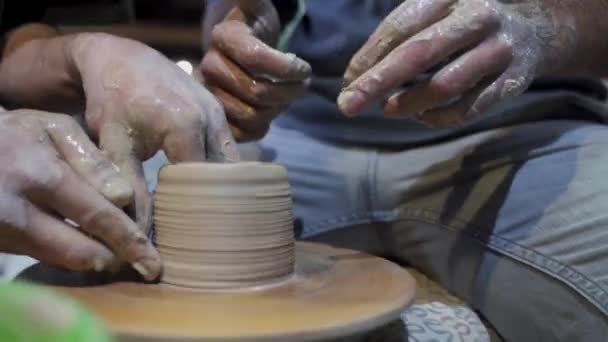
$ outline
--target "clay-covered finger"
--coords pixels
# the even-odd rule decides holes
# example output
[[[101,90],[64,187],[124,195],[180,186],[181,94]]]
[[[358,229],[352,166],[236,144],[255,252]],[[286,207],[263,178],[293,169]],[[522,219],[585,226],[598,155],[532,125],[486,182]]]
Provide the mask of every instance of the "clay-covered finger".
[[[206,115],[207,119],[206,134],[205,134],[207,150],[207,158],[209,161],[220,162],[236,162],[240,160],[240,156],[238,151],[236,142],[226,118],[224,110],[219,104],[205,107],[207,111]]]
[[[230,118],[229,117],[228,122],[234,137],[240,143],[255,141],[262,139],[266,134],[270,128],[270,122],[259,120],[249,123],[245,123],[241,121],[236,121]]]
[[[114,257],[112,252],[102,244],[86,236],[77,230],[56,218],[51,216],[25,200],[15,197],[13,201],[22,201],[27,219],[23,226],[15,227],[3,227],[2,238],[0,245],[3,251],[11,253],[29,255],[44,263],[65,268],[76,271],[103,271],[112,261]]]
[[[462,95],[474,87],[484,78],[491,75],[498,75],[504,71],[512,59],[511,48],[507,43],[499,39],[493,39],[466,53],[445,67],[432,77],[430,81],[420,84],[393,96],[388,101],[384,108],[386,114],[393,116],[405,116],[426,111],[440,106],[452,99]]]
[[[45,121],[45,129],[53,143],[63,159],[85,180],[114,204],[120,207],[127,206],[133,199],[133,188],[127,179],[121,175],[117,166],[106,156],[101,152],[89,138],[75,120],[63,115],[56,114],[41,116],[41,120]]]
[[[151,199],[146,186],[141,162],[136,156],[133,150],[133,145],[126,128],[119,124],[110,122],[105,124],[101,129],[99,142],[101,147],[107,155],[119,168],[122,177],[128,180],[133,190],[133,200],[128,208],[133,219],[135,219],[141,231],[147,234],[151,225]],[[191,153],[194,155],[205,154],[200,150]]]
[[[147,186],[144,173],[143,164],[137,159],[133,158],[131,162],[134,170],[135,179],[132,181],[134,190],[134,200],[130,208],[133,213],[132,217],[135,217],[135,220],[140,229],[148,236],[152,225],[153,200]]]
[[[419,33],[396,48],[369,70],[352,82],[340,95],[338,99],[338,104],[343,113],[349,115],[355,115],[373,102],[377,101],[397,87],[415,79],[415,77],[459,51],[477,43],[483,40],[490,31],[495,28],[497,23],[493,17],[481,15],[470,19],[472,21],[463,21],[460,16],[450,16],[427,29]]]
[[[209,89],[218,99],[223,104],[227,119],[233,136],[237,142],[241,143],[259,140],[265,136],[269,129],[270,123],[275,116],[283,110],[283,108],[262,109],[253,107],[217,87],[210,86]]]
[[[281,28],[279,15],[274,5],[271,0],[237,0],[238,10],[242,15],[244,20],[241,20],[251,27],[255,35],[270,44],[276,44],[279,38]]]
[[[213,85],[212,83],[208,83],[207,86],[209,90],[218,100],[223,106],[228,119],[241,120],[254,120],[256,117],[256,109],[250,104],[232,95],[218,86]]]
[[[279,114],[288,108],[289,104],[282,104],[274,106],[254,106],[236,97],[219,87],[208,85],[209,89],[223,105],[227,117],[230,121],[239,122],[245,126],[256,126],[259,121],[270,122]]]
[[[434,109],[415,115],[416,119],[429,126],[435,128],[451,128],[460,127],[465,125],[476,119],[478,115],[473,113],[472,109],[482,93],[487,90],[488,85],[492,82],[490,79],[484,79],[475,87],[467,92],[458,100],[456,102],[445,107]]]
[[[346,70],[344,77],[344,85],[347,86],[353,81],[376,64],[400,44],[414,35],[446,16],[451,10],[452,6],[457,0],[434,0],[432,1],[416,0],[405,1],[388,15],[385,19],[378,27],[368,40],[352,58]]]
[[[121,210],[108,201],[78,176],[71,169],[65,162],[58,160],[62,173],[61,177],[57,182],[42,184],[40,188],[29,194],[36,203],[42,203],[53,209],[61,215],[77,223],[81,230],[104,242],[114,253],[119,259],[129,263],[147,280],[153,280],[160,274],[161,268],[160,256],[153,246],[151,242],[135,223]]]
[[[146,236],[151,237],[150,233],[152,226],[152,221],[153,203],[152,196],[148,190],[144,174],[143,163],[133,156],[132,155],[130,166],[122,168],[128,169],[128,173],[135,178],[130,180],[134,190],[134,199],[128,206],[124,208],[129,217],[135,220],[135,222],[139,228]],[[111,266],[111,271],[114,272],[121,268],[121,264],[119,260],[116,260]]]
[[[278,104],[290,103],[294,99],[303,95],[306,90],[304,81],[290,82],[273,82],[269,80],[255,79],[244,71],[239,66],[216,50],[208,52],[202,64],[201,68],[207,82],[221,87],[235,96],[254,105],[270,106]]]
[[[473,103],[467,113],[467,117],[476,117],[483,114],[494,106],[502,101],[521,94],[529,87],[533,80],[532,76],[524,76],[527,75],[521,67],[513,66],[504,72],[494,81],[481,92],[478,97]],[[519,65],[518,63],[514,63],[514,65]]]
[[[259,39],[255,37],[250,27],[243,23],[238,21],[227,21],[217,25],[214,29],[212,35],[212,45],[252,75],[256,76],[285,81],[301,81],[310,77],[311,72],[311,68],[309,64],[292,53],[283,53],[267,45]]]
[[[162,147],[169,160],[173,163],[182,162],[193,162],[206,160],[206,141],[205,136],[207,123],[206,123],[201,116],[201,121],[193,127],[185,127],[180,129],[176,128],[169,131],[163,141]]]

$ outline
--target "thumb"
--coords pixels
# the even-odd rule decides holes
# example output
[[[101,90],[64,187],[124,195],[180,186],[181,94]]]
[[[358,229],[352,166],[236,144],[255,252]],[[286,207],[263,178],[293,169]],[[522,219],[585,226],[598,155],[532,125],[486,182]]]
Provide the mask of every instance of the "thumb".
[[[239,0],[236,8],[228,14],[227,19],[241,21],[247,24],[253,31],[256,36],[266,43],[273,46],[278,42],[280,31],[280,22],[278,13],[270,0]]]
[[[40,120],[44,122],[45,129],[49,137],[63,158],[74,171],[116,206],[124,207],[133,201],[133,189],[129,181],[119,173],[118,167],[98,149],[75,120],[59,114],[41,115]]]
[[[135,221],[143,232],[147,234],[150,232],[152,222],[151,218],[152,212],[152,198],[147,188],[142,164],[135,155],[133,141],[129,134],[129,129],[118,123],[111,122],[103,125],[100,130],[99,135],[99,143],[100,147],[114,163],[118,166],[120,174],[132,184],[134,201],[125,209]]]

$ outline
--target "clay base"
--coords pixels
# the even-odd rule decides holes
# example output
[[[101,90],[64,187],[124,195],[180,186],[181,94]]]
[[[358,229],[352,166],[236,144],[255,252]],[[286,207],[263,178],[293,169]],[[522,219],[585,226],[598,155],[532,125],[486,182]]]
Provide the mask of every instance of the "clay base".
[[[102,318],[121,341],[310,341],[349,336],[371,330],[398,318],[400,314],[413,300],[415,293],[415,281],[403,268],[388,261],[358,252],[309,243],[296,243],[296,274],[284,282],[265,287],[246,289],[235,292],[205,292],[177,288],[165,285],[149,285],[130,283],[121,283],[91,288],[74,288],[54,287],[59,291],[74,297]]]

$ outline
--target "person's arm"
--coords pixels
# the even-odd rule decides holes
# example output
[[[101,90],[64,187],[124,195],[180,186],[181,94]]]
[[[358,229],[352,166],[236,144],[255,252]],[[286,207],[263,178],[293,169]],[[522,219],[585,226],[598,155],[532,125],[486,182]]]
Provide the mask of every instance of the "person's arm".
[[[128,208],[142,229],[147,232],[151,224],[151,200],[143,174],[142,163],[162,149],[172,162],[205,161],[237,161],[239,157],[235,143],[221,106],[207,90],[172,62],[153,49],[139,42],[106,34],[83,33],[28,41],[4,59],[0,68],[0,99],[11,108],[32,108],[84,114],[85,122],[91,136],[119,168],[122,175],[131,181],[135,193],[133,202]]]
[[[8,108],[19,108],[23,107],[73,113],[84,111],[84,95],[78,73],[73,66],[68,52],[74,36],[60,36],[54,28],[43,24],[28,24],[15,29],[7,38],[0,66],[0,102]]]
[[[608,76],[608,38],[608,20],[608,2],[601,0],[584,1],[568,0],[551,0],[547,6],[555,6],[561,10],[552,16],[552,20],[556,22],[555,27],[559,28],[560,34],[568,36],[569,42],[573,44],[572,53],[563,52],[564,57],[561,63],[557,63],[556,68],[548,68],[547,72],[564,76],[569,74],[604,78]]]

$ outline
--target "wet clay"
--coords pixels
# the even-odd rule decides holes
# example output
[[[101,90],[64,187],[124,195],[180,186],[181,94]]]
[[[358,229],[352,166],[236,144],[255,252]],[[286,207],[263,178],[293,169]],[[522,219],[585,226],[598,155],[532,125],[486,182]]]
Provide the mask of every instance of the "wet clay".
[[[286,170],[278,165],[251,162],[247,163],[198,163],[171,165],[162,169],[159,176],[159,184],[155,197],[155,216],[156,244],[165,264],[161,281],[168,284],[198,289],[237,289],[245,287],[269,284],[287,278],[294,271],[294,244],[292,207]]]
[[[310,243],[294,242],[290,195],[286,172],[281,166],[259,163],[237,163],[233,164],[181,164],[166,167],[161,171],[155,203],[156,242],[164,261],[164,274],[159,284],[118,283],[90,288],[55,288],[78,300],[103,320],[120,341],[314,341],[350,336],[371,330],[397,319],[412,301],[415,294],[415,280],[401,267],[386,260],[359,252]]]

